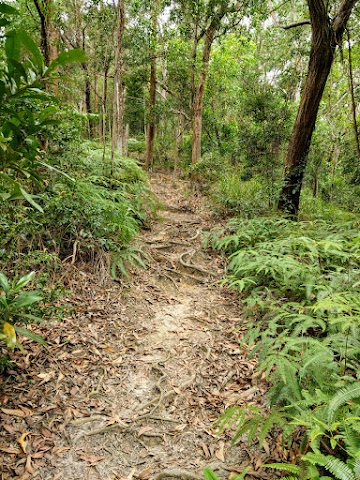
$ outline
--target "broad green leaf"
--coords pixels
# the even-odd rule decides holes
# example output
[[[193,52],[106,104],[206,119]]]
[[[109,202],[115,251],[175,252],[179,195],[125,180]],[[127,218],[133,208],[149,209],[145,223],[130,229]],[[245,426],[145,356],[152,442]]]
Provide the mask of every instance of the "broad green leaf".
[[[25,31],[21,30],[17,32],[17,35],[23,46],[30,52],[32,56],[31,60],[35,67],[37,67],[39,73],[42,73],[43,67],[44,66],[43,59],[41,52],[39,48],[32,38],[31,38]]]
[[[51,62],[49,66],[46,71],[47,75],[52,72],[59,66],[68,65],[66,64],[81,62],[87,62],[88,58],[85,53],[82,49],[72,49],[72,50],[61,52],[57,58]]]
[[[25,328],[15,326],[15,331],[19,334],[37,342],[43,345],[47,345],[44,339],[39,335]]]
[[[205,480],[219,480],[219,477],[209,468],[205,468],[204,470],[203,468],[203,473]]]
[[[21,193],[25,200],[26,200],[35,208],[42,213],[44,213],[43,209],[42,208],[39,204],[35,202],[34,197],[27,192],[21,187],[19,189]]]
[[[0,284],[4,291],[6,295],[7,294],[9,293],[11,288],[9,282],[7,278],[4,274],[0,272]]]
[[[36,272],[32,271],[19,279],[15,284],[13,288],[15,292],[17,292],[21,289],[31,281],[32,281],[35,275],[35,273]]]
[[[54,114],[57,113],[58,109],[54,106],[49,106],[42,111],[38,119],[41,124],[44,120],[47,120],[49,116]]]
[[[5,3],[1,2],[0,3],[0,12],[1,14],[12,15],[18,15],[19,13],[19,11],[13,7]]]
[[[19,38],[16,33],[16,31],[11,31],[13,32],[10,32],[6,35],[5,50],[7,58],[10,59],[18,60],[20,55],[20,43]]]
[[[13,300],[13,306],[16,308],[20,308],[27,307],[42,300],[42,296],[41,298],[36,292],[23,292]]]

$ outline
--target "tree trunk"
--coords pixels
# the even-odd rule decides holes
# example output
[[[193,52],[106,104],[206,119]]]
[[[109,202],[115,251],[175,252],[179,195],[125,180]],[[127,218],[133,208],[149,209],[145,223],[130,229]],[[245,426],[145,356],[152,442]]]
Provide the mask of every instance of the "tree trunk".
[[[181,111],[178,112],[178,117],[177,128],[175,145],[174,158],[174,163],[173,170],[174,176],[177,176],[179,159],[179,153],[180,147],[182,140],[183,126],[182,124],[183,116]]]
[[[192,165],[193,168],[201,156],[201,146],[202,124],[203,102],[206,80],[208,71],[211,48],[214,38],[216,30],[216,26],[213,22],[206,31],[203,50],[202,65],[199,80],[196,89],[193,105],[193,126],[192,149]],[[191,176],[194,181],[195,178],[194,169]]]
[[[105,143],[106,139],[106,108],[107,100],[108,80],[108,76],[109,64],[106,64],[104,68],[103,79],[103,90],[102,99],[101,112],[102,116],[100,126],[100,139],[101,143]]]
[[[156,76],[156,59],[155,54],[151,61],[150,81],[149,98],[149,102],[148,113],[149,117],[147,129],[146,154],[145,165],[145,169],[148,170],[150,169],[153,163],[154,150],[155,130],[155,124],[154,111],[156,100],[156,85],[157,81]]]
[[[312,43],[307,76],[299,107],[297,116],[288,148],[286,159],[284,184],[280,196],[278,206],[279,210],[285,212],[292,218],[296,218],[298,214],[301,191],[308,153],[320,103],[333,60],[336,47],[341,41],[343,33],[352,10],[358,0],[342,0],[337,13],[332,22],[329,22],[327,6],[323,0],[308,0],[312,31]]]
[[[191,71],[190,86],[191,90],[190,103],[190,110],[193,117],[194,110],[195,94],[196,93],[195,76],[196,68],[197,50],[198,43],[199,41],[197,37],[198,33],[197,25],[194,31],[194,36],[192,48],[191,61]]]
[[[114,86],[113,103],[113,114],[112,137],[111,166],[111,174],[113,174],[114,166],[114,161],[115,151],[118,150],[121,156],[123,153],[123,144],[122,146],[123,132],[124,106],[124,99],[123,78],[124,74],[123,69],[123,40],[125,24],[125,0],[118,0],[117,11],[116,43],[115,60]]]
[[[357,120],[356,113],[356,103],[354,89],[354,80],[353,73],[352,60],[351,43],[350,32],[348,31],[347,40],[348,38],[348,52],[349,74],[349,87],[351,98],[351,107],[353,123],[354,136],[357,153],[358,158],[360,158],[360,149],[359,136]]]
[[[151,58],[150,71],[149,99],[148,110],[148,125],[146,131],[146,154],[144,167],[147,171],[152,167],[154,154],[155,128],[155,113],[156,95],[157,75],[156,66],[157,68],[156,59],[156,49],[154,46]],[[155,45],[157,35],[158,21],[158,0],[154,1],[153,20],[153,44]]]

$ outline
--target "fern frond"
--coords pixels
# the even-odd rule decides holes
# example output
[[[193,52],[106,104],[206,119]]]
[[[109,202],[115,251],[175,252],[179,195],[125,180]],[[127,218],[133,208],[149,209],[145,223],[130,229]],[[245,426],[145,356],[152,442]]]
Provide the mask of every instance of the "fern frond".
[[[329,423],[331,423],[335,413],[341,405],[343,405],[351,400],[356,398],[360,398],[360,382],[356,382],[351,384],[346,387],[342,388],[332,399],[329,404],[328,411],[328,419]]]

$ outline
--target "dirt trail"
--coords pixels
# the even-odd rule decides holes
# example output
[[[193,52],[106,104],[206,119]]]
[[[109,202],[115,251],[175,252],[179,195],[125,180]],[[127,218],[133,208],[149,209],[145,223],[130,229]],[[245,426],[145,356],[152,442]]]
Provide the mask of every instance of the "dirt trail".
[[[225,407],[245,403],[257,404],[261,398],[261,390],[251,382],[255,366],[240,350],[241,318],[236,299],[215,282],[224,274],[221,257],[204,252],[201,246],[203,232],[212,228],[211,220],[199,198],[193,196],[186,191],[186,183],[174,182],[170,176],[158,174],[152,177],[152,189],[164,206],[152,228],[142,234],[139,244],[149,258],[149,269],[137,271],[128,288],[112,284],[103,289],[95,281],[101,274],[101,267],[95,277],[80,269],[71,284],[78,312],[64,321],[41,326],[41,332],[50,343],[47,351],[38,345],[26,356],[18,354],[12,375],[0,381],[1,420],[0,445],[2,479],[29,478],[49,480],[109,479],[134,478],[148,480],[167,470],[187,471],[200,476],[202,468],[209,466],[225,479],[231,471],[241,471],[240,464],[258,463],[251,452],[242,444],[231,446],[229,437],[217,438],[211,426]],[[19,445],[18,439],[23,438],[28,444]]]

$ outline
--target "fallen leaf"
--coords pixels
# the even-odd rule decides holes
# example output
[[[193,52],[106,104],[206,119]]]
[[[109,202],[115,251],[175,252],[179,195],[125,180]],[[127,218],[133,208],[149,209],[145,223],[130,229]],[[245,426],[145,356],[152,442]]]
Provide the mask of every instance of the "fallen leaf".
[[[17,440],[17,441],[20,445],[24,453],[26,454],[27,442],[25,439],[31,432],[24,432]]]
[[[4,447],[0,446],[0,451],[5,453],[12,454],[17,454],[21,453],[21,450],[17,448],[11,447]]]
[[[8,409],[2,408],[1,411],[6,414],[10,415],[17,416],[24,418],[25,418],[25,414],[22,410],[16,409]]]
[[[124,357],[120,356],[111,362],[115,365],[120,365],[122,363],[123,359],[123,358]]]
[[[152,427],[148,426],[145,426],[141,428],[140,429],[137,435],[139,437],[144,434],[144,433],[149,432],[153,430]]]
[[[63,452],[68,451],[72,448],[69,447],[60,447],[60,448],[52,452],[57,456],[60,456]]]
[[[205,458],[210,458],[210,452],[206,444],[202,441],[200,441],[199,444],[201,447],[204,453]]]
[[[33,415],[34,413],[35,412],[31,409],[27,407],[23,406],[20,405],[19,408],[24,412],[25,418]]]
[[[267,455],[270,455],[270,448],[268,443],[264,438],[263,443],[263,447]]]
[[[151,475],[154,471],[154,469],[151,465],[143,470],[137,475],[135,476],[141,480],[147,480]]]
[[[8,433],[13,434],[15,433],[15,428],[14,430],[13,426],[9,425],[3,425],[3,427]]]
[[[219,442],[220,447],[219,448],[215,453],[215,455],[220,461],[225,462],[225,457],[224,453],[225,443],[223,442]]]
[[[3,327],[3,332],[5,336],[5,340],[8,348],[12,350],[14,350],[15,347],[17,342],[16,333],[14,327],[10,323],[6,322],[4,322]]]
[[[50,372],[46,373],[41,373],[36,376],[43,380],[40,384],[41,385],[48,382],[49,381],[53,378],[54,374],[54,372]]]
[[[102,457],[85,453],[84,453],[80,455],[79,454],[79,458],[91,464],[95,464],[104,459],[103,455]]]
[[[28,473],[33,474],[35,470],[34,469],[32,465],[32,459],[31,455],[28,455],[26,461],[26,463],[25,468]]]

